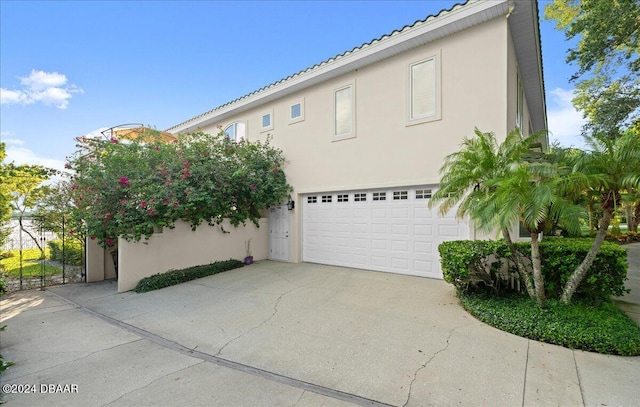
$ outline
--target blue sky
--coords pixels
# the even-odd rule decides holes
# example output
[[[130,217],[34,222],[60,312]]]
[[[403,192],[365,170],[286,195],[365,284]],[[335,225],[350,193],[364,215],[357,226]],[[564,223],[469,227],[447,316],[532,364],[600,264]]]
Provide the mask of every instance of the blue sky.
[[[457,1],[443,0],[413,1],[358,1],[206,2],[62,1],[4,1],[0,2],[0,83],[2,90],[0,110],[0,136],[7,145],[8,160],[18,163],[37,163],[60,169],[75,149],[74,138],[123,123],[142,123],[162,130],[366,42],[452,6]],[[570,104],[573,85],[568,80],[575,68],[564,63],[568,44],[551,22],[541,21],[543,58],[549,125],[553,138],[565,145],[581,145],[580,130],[582,119]],[[541,12],[548,1],[539,1]]]

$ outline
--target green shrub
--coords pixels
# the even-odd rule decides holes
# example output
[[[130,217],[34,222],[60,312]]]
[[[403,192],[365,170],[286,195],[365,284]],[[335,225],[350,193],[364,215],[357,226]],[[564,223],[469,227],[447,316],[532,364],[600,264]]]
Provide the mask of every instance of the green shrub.
[[[231,260],[215,262],[207,265],[201,265],[179,270],[172,270],[165,273],[161,273],[150,276],[140,280],[134,290],[137,294],[163,288],[226,271],[244,266],[243,262],[237,260],[229,259]]]
[[[499,297],[489,293],[476,293],[468,292],[459,294],[462,306],[479,320],[497,328],[522,337],[575,349],[615,355],[640,356],[640,327],[610,301],[594,306],[580,302],[566,306],[556,299],[548,300],[545,308],[540,308],[534,301],[523,295],[513,294]]]
[[[63,262],[67,264],[80,266],[84,264],[84,249],[81,243],[76,241],[65,241],[64,250],[64,262],[63,259],[63,249],[61,240],[53,240],[47,242],[50,249],[50,256],[51,260],[57,261],[62,263]]]
[[[579,298],[586,298],[594,302],[608,301],[611,296],[622,296],[629,291],[623,286],[628,274],[627,250],[612,242],[604,242],[587,274],[574,294]],[[594,239],[582,238],[571,239],[559,238],[545,238],[540,246],[541,254],[543,258],[542,267],[547,295],[551,298],[560,296],[563,288],[570,275],[586,256]],[[530,245],[526,243],[517,243],[516,245],[521,252],[530,257]]]
[[[444,279],[455,286],[459,292],[480,291],[507,292],[511,290],[508,278],[520,279],[512,263],[506,259],[511,254],[505,243],[501,241],[457,241],[443,242],[439,248]],[[586,298],[595,303],[606,301],[612,296],[621,296],[627,291],[624,286],[628,267],[626,250],[611,242],[604,242],[587,274],[576,291],[576,298]],[[547,296],[551,298],[559,296],[569,276],[585,257],[592,243],[592,239],[554,238],[545,238],[540,244],[542,259],[542,268]],[[530,257],[530,244],[526,242],[516,243],[516,247],[525,257]]]

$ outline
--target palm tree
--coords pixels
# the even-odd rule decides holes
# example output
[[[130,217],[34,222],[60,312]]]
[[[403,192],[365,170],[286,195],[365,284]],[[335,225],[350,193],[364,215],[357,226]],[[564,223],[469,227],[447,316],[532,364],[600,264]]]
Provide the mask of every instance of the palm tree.
[[[542,232],[552,224],[559,224],[573,234],[580,229],[579,219],[582,209],[578,206],[573,204],[567,196],[559,193],[562,189],[558,186],[564,182],[564,177],[569,170],[557,163],[543,161],[535,162],[523,161],[513,166],[504,176],[489,181],[488,185],[494,188],[492,200],[499,203],[495,215],[497,224],[501,227],[508,227],[517,219],[530,234],[531,242],[531,257],[535,294],[535,299],[539,306],[544,306],[546,300],[545,296],[544,281],[541,265],[542,261],[539,244],[539,238]]]
[[[511,131],[499,145],[493,132],[482,132],[476,128],[474,138],[464,138],[460,150],[447,156],[441,170],[440,189],[434,193],[429,203],[429,208],[439,204],[439,214],[444,214],[459,204],[456,215],[460,218],[468,216],[475,221],[478,226],[486,230],[495,230],[499,204],[494,195],[496,186],[488,184],[493,180],[504,178],[512,168],[520,164],[525,154],[529,152],[531,144],[538,136],[523,138],[517,130]],[[509,232],[510,224],[499,225],[503,236],[511,252],[511,257],[531,298],[537,297],[531,279],[520,254],[516,249]]]
[[[586,139],[592,150],[583,154],[577,159],[570,177],[566,186],[573,188],[589,189],[599,194],[601,207],[603,212],[593,244],[582,262],[573,272],[566,283],[561,297],[561,301],[568,304],[580,283],[586,274],[603,242],[617,206],[620,204],[622,190],[637,190],[640,186],[640,134],[631,128],[616,139],[592,137]]]

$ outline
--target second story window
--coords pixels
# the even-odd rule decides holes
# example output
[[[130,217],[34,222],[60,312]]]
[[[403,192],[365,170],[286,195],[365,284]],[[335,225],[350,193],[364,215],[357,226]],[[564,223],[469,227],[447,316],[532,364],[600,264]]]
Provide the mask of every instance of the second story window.
[[[236,122],[227,126],[224,130],[227,137],[232,141],[238,142],[246,138],[246,126],[244,122]]]
[[[334,124],[333,128],[334,134],[333,133],[334,139],[338,139],[355,137],[354,120],[355,113],[354,104],[354,87],[350,84],[334,91]]]

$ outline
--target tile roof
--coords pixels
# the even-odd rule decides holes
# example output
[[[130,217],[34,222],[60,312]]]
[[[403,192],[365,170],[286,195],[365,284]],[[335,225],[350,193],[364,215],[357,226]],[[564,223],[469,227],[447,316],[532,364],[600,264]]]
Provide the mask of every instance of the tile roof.
[[[442,10],[437,14],[427,16],[425,19],[417,20],[411,25],[406,25],[400,29],[397,29],[388,34],[383,35],[370,41],[314,65],[263,87],[257,90],[228,102],[217,107],[171,127],[166,130],[170,132],[175,129],[187,125],[224,108],[246,99],[252,96],[260,93],[298,77],[324,67],[327,65],[364,50],[382,41],[386,41],[403,33],[416,28],[452,13],[471,4],[477,3],[481,0],[468,0],[464,3],[456,3],[451,8]]]

